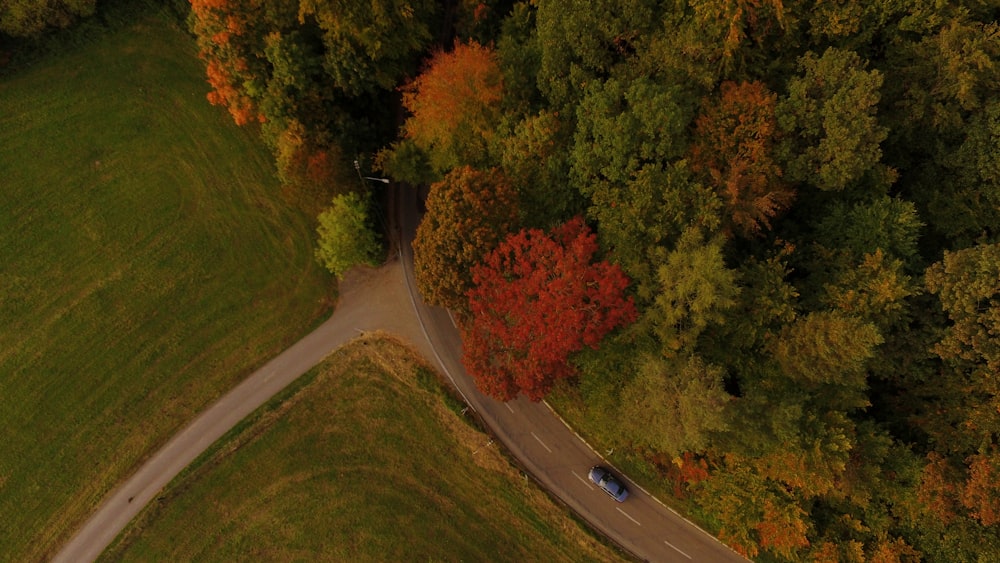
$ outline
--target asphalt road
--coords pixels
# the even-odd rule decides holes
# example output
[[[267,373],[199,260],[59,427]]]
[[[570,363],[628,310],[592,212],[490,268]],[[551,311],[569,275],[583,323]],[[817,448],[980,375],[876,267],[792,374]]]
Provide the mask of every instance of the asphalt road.
[[[199,455],[245,417],[360,331],[383,330],[398,336],[440,366],[471,407],[535,479],[588,522],[639,559],[651,561],[686,562],[746,561],[735,553],[627,481],[632,495],[620,505],[587,481],[587,470],[603,460],[544,404],[520,399],[503,404],[479,394],[460,362],[461,340],[448,311],[423,304],[413,284],[411,242],[419,218],[415,192],[393,185],[398,191],[395,231],[401,231],[398,259],[378,270],[357,273],[342,284],[341,300],[334,314],[324,324],[264,366],[198,416],[111,493],[55,557],[54,562],[93,562],[145,505],[155,499],[164,486]],[[413,322],[410,311],[415,311],[418,322]]]
[[[412,251],[408,244],[403,246],[404,270],[418,317],[434,352],[434,359],[466,400],[533,478],[597,529],[639,559],[660,562],[710,562],[747,561],[732,550],[664,505],[625,477],[631,496],[623,503],[617,503],[589,481],[587,475],[590,467],[599,463],[613,468],[544,403],[534,403],[522,397],[504,404],[485,396],[478,391],[460,361],[461,341],[459,332],[447,310],[428,306],[420,300],[412,278]],[[400,225],[404,240],[412,240],[418,220],[413,192],[400,193]]]

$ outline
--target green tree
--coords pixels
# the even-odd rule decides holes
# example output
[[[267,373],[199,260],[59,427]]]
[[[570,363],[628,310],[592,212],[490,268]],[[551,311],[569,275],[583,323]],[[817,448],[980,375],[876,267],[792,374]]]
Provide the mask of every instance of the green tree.
[[[517,123],[512,132],[501,140],[501,166],[520,193],[526,217],[525,223],[532,226],[548,227],[561,221],[566,217],[583,212],[585,204],[581,196],[572,186],[568,178],[569,171],[568,154],[571,143],[571,124],[554,112],[544,111],[536,115],[526,117]]]
[[[613,78],[605,81],[593,81],[586,91],[586,95],[577,106],[577,122],[572,165],[572,180],[577,183],[584,194],[589,195],[599,188],[598,182],[625,183],[645,165],[660,164],[681,157],[686,151],[688,138],[687,130],[694,113],[694,99],[680,87],[663,85],[647,77],[628,81]]]
[[[739,399],[733,403],[732,419],[741,421],[740,427],[717,444],[725,451],[737,453],[763,477],[806,498],[842,495],[837,492],[838,483],[842,485],[857,441],[857,426],[850,416],[868,405],[866,377],[866,365],[874,356],[881,337],[874,326],[837,312],[813,312],[798,318],[769,340],[766,349],[768,359],[742,370]]]
[[[912,277],[904,273],[903,262],[887,258],[881,249],[877,249],[873,254],[865,254],[858,266],[843,271],[829,283],[824,285],[825,294],[822,300],[836,309],[874,323],[883,333],[893,328],[905,329],[910,320],[910,306],[907,299],[917,294],[919,289]]]
[[[706,450],[712,444],[711,433],[725,430],[729,427],[725,407],[730,398],[723,388],[724,371],[720,367],[705,363],[699,356],[665,358],[650,356],[643,359],[634,378],[622,390],[619,418],[621,430],[630,441],[674,457],[688,451],[697,452]]]
[[[536,16],[538,39],[541,50],[537,84],[554,110],[572,109],[588,88],[600,79],[615,74],[616,68],[628,66],[659,27],[655,3],[648,0],[632,0],[620,1],[554,0],[539,3]]]
[[[714,231],[719,227],[722,204],[715,192],[696,181],[684,160],[664,165],[654,164],[645,166],[634,174],[634,178],[624,183],[602,181],[593,186],[588,214],[599,223],[599,238],[602,245],[636,282],[638,297],[644,301],[651,300],[659,289],[658,270],[666,259],[670,246],[687,228]]]
[[[0,0],[0,33],[15,37],[35,37],[52,28],[66,28],[81,18],[90,16],[94,13],[96,0]]]
[[[886,60],[887,87],[895,102],[887,109],[892,109],[894,157],[906,171],[906,187],[912,198],[919,203],[931,230],[964,246],[970,245],[980,236],[995,231],[998,219],[995,208],[997,196],[995,173],[990,171],[990,163],[995,162],[996,108],[998,98],[995,85],[1000,79],[1000,31],[994,14],[982,13],[982,8],[971,4],[946,3],[939,5],[915,6],[919,20],[906,22],[920,31],[919,35],[900,34],[900,39],[890,45]]]
[[[740,289],[734,304],[723,312],[725,319],[719,323],[718,342],[714,349],[707,349],[703,352],[713,352],[715,361],[721,362],[738,372],[748,365],[753,364],[764,345],[784,326],[792,322],[797,316],[799,292],[787,279],[791,273],[787,260],[788,255],[793,252],[791,245],[787,245],[765,259],[751,257],[737,267],[736,278]],[[742,351],[734,354],[734,350]]]
[[[923,225],[913,203],[902,199],[884,196],[850,205],[838,200],[832,204],[817,223],[814,239],[826,248],[844,251],[850,262],[855,263],[862,257],[881,250],[889,257],[903,261],[908,268],[913,268],[918,262],[918,240]]]
[[[785,329],[772,343],[771,350],[784,376],[789,378],[806,390],[823,390],[827,406],[841,410],[868,406],[865,391],[866,364],[875,354],[875,348],[884,341],[876,327],[851,316],[836,312],[813,312],[799,318]],[[838,393],[832,389],[842,389]]]
[[[353,117],[352,112],[358,112],[358,102],[333,83],[324,68],[324,48],[313,31],[294,21],[283,28],[266,31],[262,54],[253,54],[266,62],[266,73],[262,78],[262,90],[248,89],[260,114],[264,139],[274,148],[286,133],[290,132],[299,140],[298,147],[304,159],[316,158],[342,142],[354,147],[362,144],[369,135],[364,125],[360,125],[364,120]],[[289,185],[295,186],[304,180],[294,176],[294,171],[279,167],[279,173],[290,178]]]
[[[693,50],[705,58],[714,61],[723,71],[746,67],[753,57],[754,45],[768,42],[773,35],[780,35],[785,27],[785,6],[781,0],[707,0],[693,5],[693,13],[688,28],[693,33],[685,38],[697,45]]]
[[[844,387],[828,386],[803,389],[799,382],[785,376],[777,366],[770,365],[761,367],[757,379],[740,382],[741,397],[732,406],[731,419],[740,421],[732,433],[719,440],[718,445],[722,451],[740,454],[762,475],[788,489],[796,491],[805,498],[814,498],[836,492],[837,485],[842,482],[856,439],[856,426],[843,408],[848,404],[845,395],[857,406],[857,393],[845,393]],[[828,392],[834,393],[835,397],[824,396]]]
[[[798,3],[788,6],[789,18],[796,20],[796,27],[803,40],[812,47],[829,46],[852,50],[864,57],[880,55],[879,44],[885,37],[893,37],[902,28],[912,29],[917,23],[939,7],[919,0],[907,0],[895,1],[875,0],[868,2],[822,2]]]
[[[431,0],[375,0],[361,3],[350,0],[299,0],[298,18],[304,25],[313,22],[320,29],[324,51],[324,68],[334,85],[350,96],[358,96],[396,87],[401,77],[412,71],[418,58],[432,43],[437,22],[438,3]]]
[[[381,246],[371,221],[368,205],[365,199],[356,193],[339,194],[333,198],[331,207],[320,214],[318,218],[319,224],[317,228],[318,240],[315,253],[318,261],[339,279],[350,269],[357,265],[366,265],[377,266],[381,253]]]
[[[483,172],[465,166],[451,171],[442,181],[431,185],[427,201],[427,212],[419,225],[413,242],[415,278],[422,295],[430,303],[458,311],[466,311],[468,307],[466,294],[473,285],[471,270],[511,232],[518,228],[520,216],[517,193],[500,171],[494,169]]]
[[[786,137],[781,147],[786,177],[791,181],[810,184],[821,190],[838,191],[856,183],[880,164],[882,155],[880,144],[887,136],[887,130],[877,122],[876,112],[883,78],[879,70],[865,70],[866,64],[856,53],[830,47],[820,57],[810,51],[799,60],[802,75],[788,81],[788,95],[777,104],[778,125]]]
[[[686,151],[687,129],[693,114],[693,101],[683,89],[675,86],[665,86],[645,77],[629,82],[613,79],[592,84],[577,109],[577,125],[571,158],[570,180],[591,203],[587,214],[598,222],[600,242],[637,282],[639,298],[647,299],[655,292],[657,267],[665,260],[668,245],[692,224],[710,230],[718,229],[721,203],[714,191],[697,182],[685,161],[679,159]]]
[[[801,255],[803,268],[809,275],[800,284],[811,308],[832,307],[873,322],[882,330],[905,330],[909,320],[910,298],[920,292],[913,275],[919,273],[921,257],[918,252],[918,241],[923,227],[913,203],[902,199],[882,196],[869,201],[861,201],[851,206],[839,200],[826,207],[823,218],[817,222],[809,244]]]
[[[952,389],[961,402],[948,418],[952,424],[962,424],[964,440],[960,441],[954,436],[941,436],[950,438],[946,443],[956,451],[970,453],[985,443],[995,443],[1000,432],[1000,321],[1000,244],[988,244],[945,253],[943,259],[927,269],[925,278],[927,289],[938,297],[941,305],[951,322],[932,350],[946,363],[945,380],[940,383]]]
[[[1000,234],[1000,148],[1000,97],[996,97],[969,118],[964,128],[965,138],[957,147],[939,157],[942,168],[942,181],[926,194],[928,211],[935,227],[951,238],[964,237],[970,238],[984,236],[994,241]],[[1000,51],[995,64],[1000,65]],[[998,32],[998,44],[1000,44],[1000,32]]]
[[[425,185],[434,183],[441,180],[442,176],[432,168],[428,154],[410,139],[401,139],[378,151],[375,160],[375,167],[397,181],[417,185]]]
[[[693,351],[698,338],[710,324],[722,322],[725,318],[723,312],[734,305],[740,290],[736,283],[736,273],[725,266],[722,254],[724,239],[718,235],[707,240],[699,229],[691,228],[684,232],[677,244],[658,271],[660,290],[655,299],[655,305],[647,313],[645,321],[651,322],[664,347],[666,353],[671,354],[683,351]]]
[[[525,2],[516,2],[503,23],[502,32],[497,40],[497,56],[503,78],[505,92],[503,100],[507,115],[525,116],[542,107],[542,97],[538,87],[538,76],[541,63],[541,46],[538,36],[535,17],[535,9]]]

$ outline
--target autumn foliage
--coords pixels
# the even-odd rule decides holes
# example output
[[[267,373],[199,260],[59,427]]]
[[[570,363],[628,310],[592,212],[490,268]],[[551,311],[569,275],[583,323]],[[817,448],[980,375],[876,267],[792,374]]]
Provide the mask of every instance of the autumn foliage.
[[[469,292],[470,319],[463,327],[464,364],[483,392],[500,400],[511,400],[520,392],[536,402],[545,396],[556,380],[572,375],[573,369],[567,362],[569,355],[587,346],[595,348],[609,331],[633,321],[637,314],[632,298],[624,294],[629,281],[617,265],[592,261],[597,250],[596,238],[580,218],[575,218],[548,234],[537,229],[525,230],[510,236],[472,270],[474,286]]]
[[[764,502],[763,519],[755,526],[760,538],[760,545],[765,548],[789,558],[793,557],[796,550],[808,546],[809,542],[805,535],[808,531],[807,514],[798,506],[794,504],[779,504],[768,500]]]
[[[955,472],[949,465],[946,459],[936,452],[931,452],[927,457],[928,463],[923,469],[918,490],[918,499],[922,507],[943,524],[947,525],[955,518],[957,510],[957,490]]]
[[[226,108],[237,124],[242,125],[254,121],[264,121],[242,84],[248,80],[249,66],[248,58],[251,52],[250,44],[257,39],[245,35],[249,27],[248,19],[252,17],[252,7],[238,7],[228,0],[191,0],[191,25],[199,40],[199,55],[206,63],[207,79],[213,90],[207,94],[209,102]]]
[[[992,526],[1000,521],[1000,456],[995,452],[991,455],[979,454],[970,457],[967,461],[969,465],[969,475],[962,494],[962,503],[969,511],[971,516],[977,519],[985,526]]]
[[[451,52],[438,52],[431,57],[424,72],[412,82],[402,88],[404,106],[411,114],[404,126],[405,136],[432,155],[431,160],[441,166],[457,164],[459,159],[466,161],[475,160],[477,152],[481,152],[484,139],[491,135],[502,93],[501,73],[494,51],[473,41],[468,43],[458,43]]]
[[[584,432],[613,427],[616,453],[651,462],[742,554],[794,561],[911,561],[1000,561],[1000,167],[1000,25],[990,2],[784,2],[780,0],[701,0],[697,2],[434,2],[430,0],[192,0],[190,24],[207,67],[212,102],[226,107],[239,123],[257,123],[276,155],[281,182],[303,194],[345,184],[337,164],[380,147],[377,173],[431,188],[413,247],[417,284],[427,301],[453,309],[462,324],[466,365],[483,390],[497,398],[542,397],[558,379],[572,375],[570,400]],[[593,353],[576,354],[637,317],[640,321]],[[622,269],[597,260],[595,239]],[[401,100],[405,124],[391,123]],[[555,230],[515,231],[524,225]]]
[[[772,156],[776,125],[775,108],[777,96],[759,82],[725,82],[720,85],[721,97],[718,101],[706,100],[704,112],[695,122],[695,142],[692,147],[692,165],[695,170],[704,174],[725,203],[731,228],[741,234],[756,234],[770,227],[770,220],[789,206],[793,198],[793,192],[780,182],[782,173]]]
[[[517,227],[520,213],[517,191],[499,170],[478,171],[468,166],[452,170],[442,181],[431,185],[427,201],[427,212],[419,226],[413,243],[415,279],[421,294],[428,303],[463,312],[467,306],[466,292],[472,287],[471,269],[499,244],[502,238]]]
[[[473,41],[467,44],[458,43],[452,52],[438,52],[430,60],[425,71],[418,78],[403,89],[403,104],[414,116],[406,123],[406,133],[408,137],[430,141],[448,136],[450,132],[469,120],[475,125],[484,108],[497,104],[500,100],[502,91],[501,77],[495,56],[492,50]]]

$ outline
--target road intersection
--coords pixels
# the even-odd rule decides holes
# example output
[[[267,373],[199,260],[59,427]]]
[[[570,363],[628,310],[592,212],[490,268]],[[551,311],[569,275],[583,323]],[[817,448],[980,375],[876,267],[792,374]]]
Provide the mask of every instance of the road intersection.
[[[411,242],[419,219],[415,191],[394,185],[397,190],[394,231],[394,259],[380,269],[354,272],[341,286],[341,299],[334,314],[324,324],[269,362],[208,408],[151,457],[131,477],[115,489],[55,557],[54,561],[75,563],[95,560],[145,505],[154,500],[162,489],[200,454],[236,424],[359,332],[382,330],[403,339],[442,370],[475,413],[532,478],[591,525],[634,556],[647,561],[686,562],[746,561],[740,556],[625,478],[632,492],[626,503],[616,503],[586,479],[588,468],[605,461],[544,403],[533,403],[522,397],[503,404],[480,394],[460,363],[461,339],[449,311],[422,303],[413,280]]]

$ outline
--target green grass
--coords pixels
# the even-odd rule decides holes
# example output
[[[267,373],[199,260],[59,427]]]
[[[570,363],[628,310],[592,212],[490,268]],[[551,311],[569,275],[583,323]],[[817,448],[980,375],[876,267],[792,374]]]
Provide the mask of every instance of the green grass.
[[[168,16],[149,15],[119,30],[38,60],[0,80],[0,431],[0,560],[39,560],[51,555],[108,491],[198,411],[317,324],[330,311],[330,280],[312,259],[313,221],[281,196],[270,156],[253,131],[236,128],[225,112],[206,103],[207,87],[192,39]]]
[[[426,379],[427,369],[400,343],[383,337],[365,337],[337,351],[296,394],[259,410],[253,423],[226,437],[210,456],[170,485],[160,501],[147,508],[105,556],[104,560],[226,561],[251,560],[352,561],[620,561],[620,557],[580,528],[567,513],[512,467],[487,437],[460,418]]]

